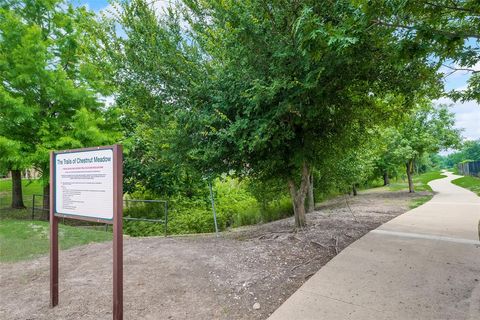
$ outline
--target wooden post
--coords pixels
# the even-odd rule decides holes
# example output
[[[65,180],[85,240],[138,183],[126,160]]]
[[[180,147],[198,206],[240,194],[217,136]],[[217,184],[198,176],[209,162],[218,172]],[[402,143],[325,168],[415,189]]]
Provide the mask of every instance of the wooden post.
[[[59,292],[58,283],[58,267],[59,263],[58,254],[59,250],[58,243],[58,224],[60,217],[65,218],[73,217],[73,219],[98,222],[103,222],[113,224],[113,320],[123,320],[123,222],[123,157],[121,145],[112,145],[114,146],[88,148],[73,150],[68,150],[61,152],[52,152],[50,155],[50,193],[49,200],[50,206],[49,210],[50,216],[50,304],[52,308],[58,305]],[[69,153],[95,151],[107,149],[112,150],[113,158],[113,214],[112,218],[98,218],[94,216],[76,216],[70,213],[62,213],[56,212],[55,202],[56,192],[56,183],[55,168],[59,155]]]
[[[122,166],[123,162],[122,146],[118,145],[114,145],[113,148],[114,159],[113,165],[114,175],[113,188],[114,194],[113,198],[114,202],[113,207],[114,211],[113,232],[113,320],[123,320],[123,222],[123,170]]]
[[[59,289],[58,279],[59,279],[58,272],[59,274],[58,266],[59,262],[58,255],[59,251],[58,242],[58,218],[54,214],[54,194],[53,190],[55,181],[54,180],[54,154],[52,151],[50,154],[50,179],[49,177],[50,185],[50,206],[49,210],[50,216],[50,305],[52,308],[58,305]]]

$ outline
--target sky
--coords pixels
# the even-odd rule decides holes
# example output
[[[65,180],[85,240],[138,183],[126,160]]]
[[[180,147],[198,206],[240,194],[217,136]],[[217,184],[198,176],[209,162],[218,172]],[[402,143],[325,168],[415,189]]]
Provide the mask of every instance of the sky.
[[[451,105],[450,109],[455,115],[456,123],[456,127],[463,130],[462,135],[465,140],[471,140],[480,139],[480,107],[476,101],[469,101],[464,103],[458,102],[454,102],[447,98],[442,98],[433,102],[435,103]],[[447,91],[465,88],[470,75],[470,72],[458,71],[445,78],[445,87]],[[75,5],[85,5],[92,10],[99,11],[106,9],[109,5],[108,0],[71,0],[69,1]],[[161,8],[171,0],[152,0],[155,4],[156,7]],[[446,74],[450,73],[451,69],[444,68],[445,75]],[[474,69],[476,70],[480,70],[480,62]]]

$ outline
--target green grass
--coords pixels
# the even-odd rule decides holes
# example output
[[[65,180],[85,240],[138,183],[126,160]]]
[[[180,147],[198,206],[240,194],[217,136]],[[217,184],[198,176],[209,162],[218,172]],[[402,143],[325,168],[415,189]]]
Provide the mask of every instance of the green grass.
[[[428,184],[429,182],[434,180],[439,179],[446,177],[438,171],[433,171],[413,176],[414,188],[415,192],[428,191],[432,192],[431,188]],[[433,195],[426,195],[421,197],[413,198],[410,203],[408,208],[413,209],[422,205],[432,199]],[[389,190],[393,191],[408,190],[408,181],[395,181],[389,185]]]
[[[0,220],[0,262],[12,262],[29,259],[45,254],[49,251],[49,222],[39,221]],[[83,228],[59,225],[59,233],[60,249],[66,249],[80,245],[96,242],[108,241],[112,239],[112,234],[109,232],[92,230]]]
[[[418,207],[429,201],[433,198],[433,195],[426,195],[428,196],[423,196],[416,198],[412,199],[409,205],[409,209],[413,209]]]
[[[470,190],[474,192],[478,195],[480,196],[480,178],[469,176],[466,176],[459,178],[452,181],[452,183],[453,183],[459,186]]]
[[[43,189],[42,184],[40,180],[29,180],[23,179],[22,184],[23,198],[25,206],[30,207],[32,200],[32,195],[35,194],[40,195],[43,193]],[[12,186],[11,179],[0,179],[0,208],[5,208],[10,206],[11,202],[11,196]]]
[[[413,178],[414,187],[415,191],[432,191],[431,187],[428,184],[430,181],[447,177],[438,171],[433,171],[417,175],[416,174]],[[389,184],[389,189],[392,191],[408,190],[408,181],[396,181]]]

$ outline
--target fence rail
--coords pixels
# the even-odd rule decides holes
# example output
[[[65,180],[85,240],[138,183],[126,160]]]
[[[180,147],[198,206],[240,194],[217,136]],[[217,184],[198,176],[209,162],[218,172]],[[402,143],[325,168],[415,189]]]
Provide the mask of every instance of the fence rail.
[[[124,215],[123,219],[126,221],[132,221],[164,224],[164,233],[166,237],[168,233],[168,201],[164,200],[151,200],[129,199],[124,199]],[[45,196],[36,194],[37,195],[32,195],[31,216],[32,220],[38,219],[39,220],[49,220],[49,209],[44,208],[43,201]],[[157,218],[161,215],[159,213],[160,207],[163,212],[161,219]],[[78,221],[76,224],[85,224],[85,222]],[[105,225],[105,230],[108,230],[108,225]],[[65,218],[61,221],[65,223]]]
[[[127,211],[127,215],[123,219],[127,221],[136,221],[141,222],[141,221],[153,223],[157,223],[164,224],[164,235],[167,236],[168,232],[168,201],[164,200],[148,200],[128,199],[124,199],[124,207]],[[148,218],[140,217],[131,217],[129,213],[130,211],[130,207],[129,203],[157,204],[163,205],[163,210],[164,212],[163,219]],[[125,216],[125,210],[124,213]]]

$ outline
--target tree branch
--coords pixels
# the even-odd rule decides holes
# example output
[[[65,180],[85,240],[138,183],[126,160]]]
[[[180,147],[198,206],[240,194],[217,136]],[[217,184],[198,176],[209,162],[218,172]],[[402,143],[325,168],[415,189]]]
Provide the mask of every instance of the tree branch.
[[[447,75],[447,76],[452,74],[458,71],[466,71],[474,73],[472,74],[479,73],[480,73],[480,70],[477,70],[469,68],[457,68],[442,64],[442,66],[443,66],[449,69],[454,70]]]
[[[439,30],[435,29],[431,29],[431,31],[435,33],[440,34],[451,37],[472,38],[480,39],[480,34],[474,33],[463,33],[448,31]],[[398,23],[394,24],[379,20],[373,20],[374,24],[381,25],[398,29],[405,29],[407,30],[418,31],[422,29],[417,26],[411,26]]]
[[[471,9],[461,7],[453,5],[443,5],[426,1],[425,4],[437,8],[450,9],[448,10],[460,11],[470,13],[474,15],[480,15],[480,12],[477,12]]]

